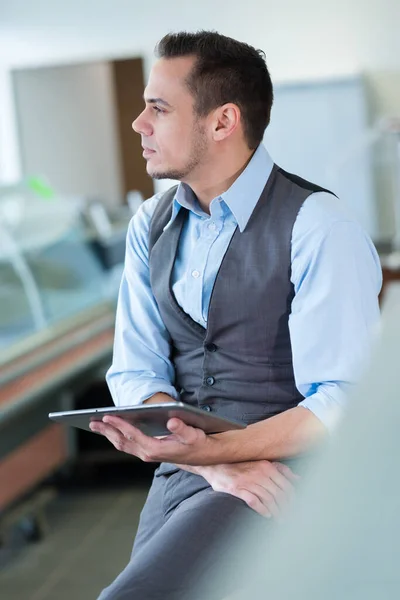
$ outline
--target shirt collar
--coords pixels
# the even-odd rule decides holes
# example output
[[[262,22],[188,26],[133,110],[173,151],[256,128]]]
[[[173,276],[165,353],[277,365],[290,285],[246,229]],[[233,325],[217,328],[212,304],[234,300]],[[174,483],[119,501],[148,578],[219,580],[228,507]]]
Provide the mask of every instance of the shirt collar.
[[[271,173],[273,166],[273,162],[265,147],[260,144],[245,169],[228,190],[223,193],[220,197],[229,208],[238,224],[240,231],[244,231]],[[204,213],[199,205],[193,192],[187,184],[180,183],[177,189],[173,202],[171,218],[163,230],[169,227],[176,217],[182,207],[187,209],[200,216],[204,216]]]

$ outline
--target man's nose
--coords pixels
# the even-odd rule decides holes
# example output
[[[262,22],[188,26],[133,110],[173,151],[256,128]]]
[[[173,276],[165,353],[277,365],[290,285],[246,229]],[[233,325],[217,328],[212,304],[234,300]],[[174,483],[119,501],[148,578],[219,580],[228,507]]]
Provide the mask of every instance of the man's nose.
[[[137,133],[142,134],[147,136],[151,134],[151,126],[147,123],[145,118],[143,117],[143,113],[142,113],[133,121],[132,126],[133,130]]]
[[[136,133],[140,133],[140,117],[137,117],[132,123],[132,128]]]

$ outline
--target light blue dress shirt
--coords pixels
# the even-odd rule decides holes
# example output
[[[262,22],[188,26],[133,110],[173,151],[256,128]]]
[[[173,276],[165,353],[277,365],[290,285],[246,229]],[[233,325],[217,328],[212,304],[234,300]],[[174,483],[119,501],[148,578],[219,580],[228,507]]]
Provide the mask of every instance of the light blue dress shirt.
[[[376,251],[369,237],[353,217],[348,207],[334,196],[325,192],[311,194],[304,203],[294,224],[291,243],[291,278],[295,292],[289,323],[296,386],[305,399],[299,404],[310,410],[329,428],[333,427],[345,404],[349,386],[356,383],[371,346],[372,337],[379,321],[378,295],[381,285],[381,267]],[[170,360],[169,335],[162,320],[150,287],[148,242],[150,221],[161,194],[156,194],[142,205],[131,221],[127,236],[126,256],[117,309],[113,362],[106,377],[115,404],[119,406],[137,405],[157,392],[164,392],[179,400],[179,395],[174,387],[174,367]],[[244,231],[274,165],[264,146],[260,145],[246,168],[229,189],[210,203],[210,215],[202,211],[190,187],[180,183],[174,201],[170,224],[183,206],[189,211],[181,236],[172,279],[173,289],[178,305],[197,322],[205,327],[212,288],[221,262],[236,227]]]

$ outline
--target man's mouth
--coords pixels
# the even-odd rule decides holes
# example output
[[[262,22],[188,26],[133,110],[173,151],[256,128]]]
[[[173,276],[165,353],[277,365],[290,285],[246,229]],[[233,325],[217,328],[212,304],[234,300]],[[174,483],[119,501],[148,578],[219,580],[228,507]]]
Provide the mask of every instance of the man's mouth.
[[[143,153],[142,153],[144,158],[148,158],[149,157],[155,153],[155,151],[149,148],[143,146]]]

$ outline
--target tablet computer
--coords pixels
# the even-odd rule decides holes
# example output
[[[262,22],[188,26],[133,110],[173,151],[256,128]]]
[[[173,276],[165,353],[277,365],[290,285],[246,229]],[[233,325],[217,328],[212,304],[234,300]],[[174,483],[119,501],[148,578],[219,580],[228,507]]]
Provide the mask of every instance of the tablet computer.
[[[245,424],[233,421],[181,402],[167,403],[120,407],[97,408],[49,413],[49,418],[55,421],[89,431],[89,425],[91,421],[101,421],[105,415],[109,415],[121,417],[139,429],[148,436],[159,436],[171,434],[166,425],[169,419],[177,417],[187,424],[203,430],[208,434],[238,429],[245,429]]]

